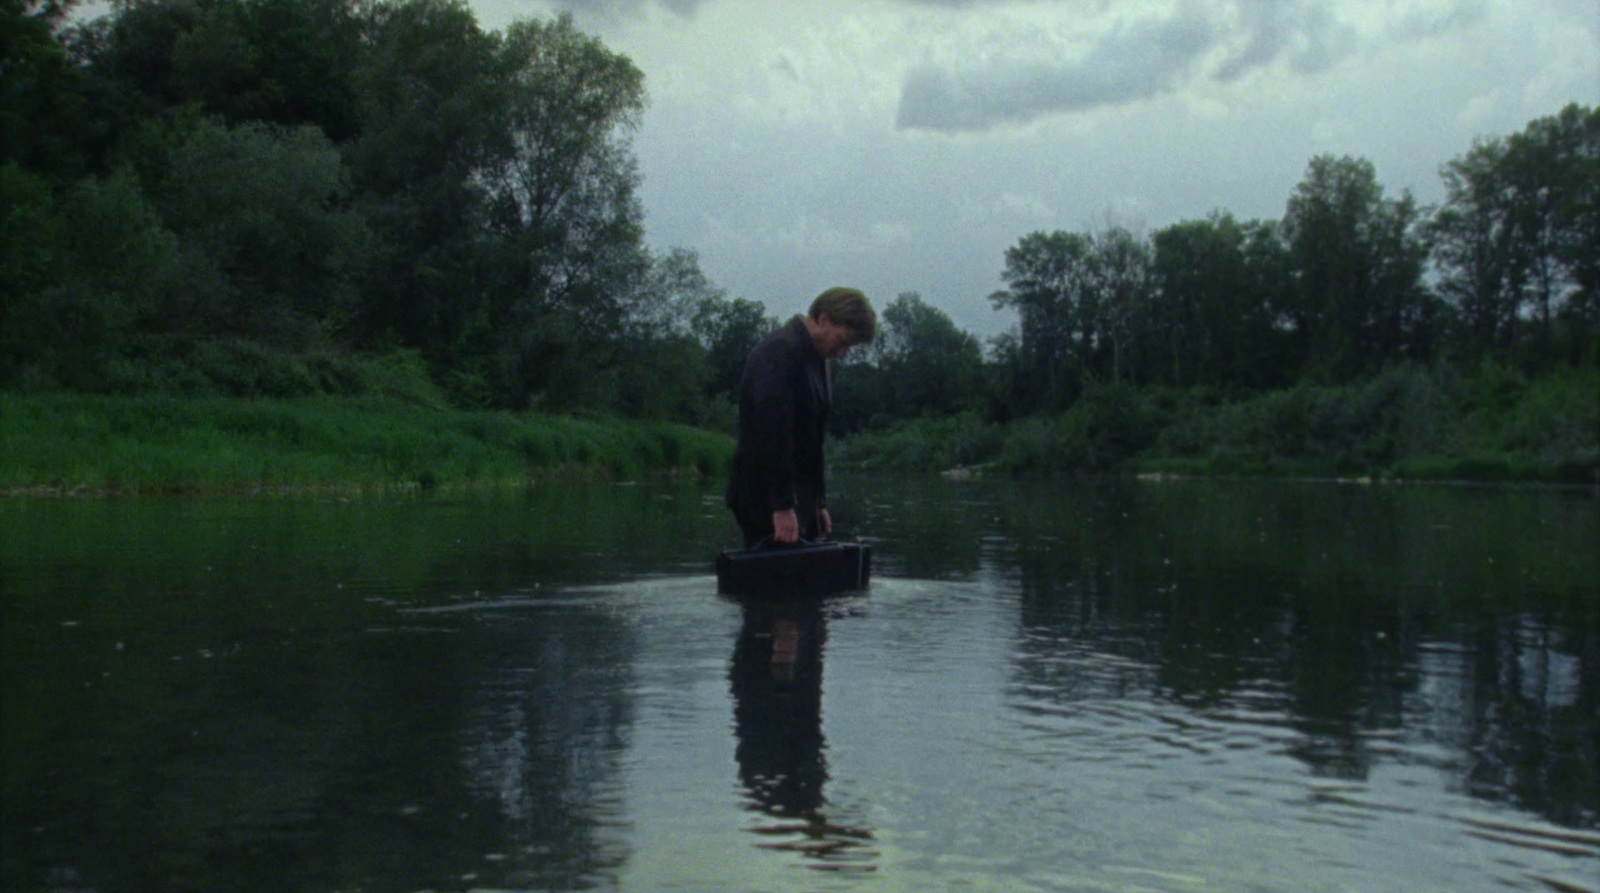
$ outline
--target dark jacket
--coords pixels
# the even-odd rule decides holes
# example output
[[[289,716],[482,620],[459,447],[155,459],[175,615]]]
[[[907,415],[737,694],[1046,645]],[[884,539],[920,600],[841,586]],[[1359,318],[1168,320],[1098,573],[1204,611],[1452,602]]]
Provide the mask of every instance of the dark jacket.
[[[799,316],[763,339],[748,357],[741,382],[739,430],[727,500],[738,518],[756,520],[777,511],[795,507],[802,518],[815,515],[815,509],[826,505],[823,444],[831,406],[831,381],[826,362],[816,349],[803,318]]]

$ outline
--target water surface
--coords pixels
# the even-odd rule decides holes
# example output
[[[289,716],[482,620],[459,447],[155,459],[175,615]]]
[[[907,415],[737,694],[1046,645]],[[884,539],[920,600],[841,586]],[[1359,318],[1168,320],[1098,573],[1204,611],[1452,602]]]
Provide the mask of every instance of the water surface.
[[[806,602],[734,601],[717,595],[709,558],[737,538],[712,484],[551,485],[526,492],[345,501],[309,499],[0,500],[4,789],[0,886],[10,890],[1089,890],[1600,890],[1600,500],[1593,491],[1232,482],[941,481],[840,477],[833,488],[842,533],[874,544],[877,576],[869,592]]]

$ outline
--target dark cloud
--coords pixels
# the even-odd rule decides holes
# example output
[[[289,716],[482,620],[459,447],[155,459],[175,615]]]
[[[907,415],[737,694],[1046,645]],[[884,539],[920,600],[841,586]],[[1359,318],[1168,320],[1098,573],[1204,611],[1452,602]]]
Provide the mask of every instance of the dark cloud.
[[[939,7],[954,9],[963,9],[999,5],[1015,5],[1018,0],[899,0],[905,4],[911,6]]]
[[[623,19],[638,13],[649,5],[659,5],[684,18],[692,17],[705,0],[555,0],[554,6],[563,11],[571,11],[576,17],[601,21]]]
[[[1459,0],[1443,10],[1433,9],[1414,11],[1401,22],[1396,36],[1405,39],[1428,39],[1478,24],[1487,17],[1486,0]],[[1591,13],[1600,13],[1600,5],[1591,0],[1583,0]]]
[[[912,69],[903,78],[896,126],[947,132],[983,131],[1001,125],[1026,123],[1043,116],[1130,103],[1172,91],[1197,75],[1230,84],[1261,70],[1280,66],[1301,75],[1325,72],[1361,48],[1357,30],[1336,17],[1325,0],[1216,0],[1206,3],[1183,3],[1173,18],[1148,20],[1112,29],[1086,56],[1076,60],[1042,61],[1001,53],[972,65],[940,66],[927,63]],[[1427,39],[1474,24],[1484,17],[1484,0],[1459,0],[1443,7],[1414,11],[1393,24],[1385,40],[1410,41]],[[925,6],[978,7],[996,0],[903,0]]]
[[[1316,0],[1238,0],[1237,7],[1239,19],[1236,31],[1247,36],[1242,47],[1226,57],[1212,75],[1221,82],[1233,82],[1256,70],[1284,60],[1293,71],[1308,74],[1326,70],[1350,52],[1356,43],[1353,29],[1335,20],[1326,5]]]
[[[903,81],[897,118],[897,127],[952,132],[985,130],[998,125],[1025,123],[1046,114],[1123,104],[1166,93],[1188,75],[1218,37],[1208,19],[1191,11],[1167,19],[1146,21],[1115,27],[1083,59],[1050,61],[997,58],[979,65],[952,70],[926,64],[911,70]]]
[[[780,53],[772,65],[772,70],[793,82],[800,82],[800,74],[791,57],[787,54]]]

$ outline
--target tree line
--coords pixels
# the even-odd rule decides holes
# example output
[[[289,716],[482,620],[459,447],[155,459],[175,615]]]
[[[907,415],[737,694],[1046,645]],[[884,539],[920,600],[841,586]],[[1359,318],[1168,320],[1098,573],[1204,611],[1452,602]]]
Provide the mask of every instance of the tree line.
[[[731,297],[703,275],[693,252],[648,250],[631,138],[647,105],[643,72],[564,16],[486,33],[460,0],[122,0],[92,22],[72,18],[72,0],[0,0],[0,387],[16,390],[263,394],[402,392],[464,407],[601,413],[727,426],[745,353],[774,324],[757,301]],[[1361,381],[1398,365],[1498,363],[1535,373],[1600,364],[1600,111],[1572,104],[1510,136],[1484,138],[1440,169],[1447,198],[1437,209],[1386,192],[1365,158],[1316,156],[1277,220],[1239,220],[1224,211],[1145,234],[1124,226],[1024,234],[1005,254],[995,310],[1016,312],[1018,325],[985,344],[911,292],[882,305],[882,338],[840,368],[836,429],[847,434],[913,418],[971,412],[995,422],[1063,411],[1103,384],[1244,393]]]
[[[989,297],[995,308],[1016,311],[1020,325],[992,341],[987,352],[914,294],[901,295],[887,310],[885,345],[863,357],[861,396],[873,406],[850,417],[861,426],[878,417],[913,417],[936,410],[974,409],[998,420],[1065,410],[1096,385],[1123,384],[1252,393],[1311,383],[1332,387],[1360,381],[1399,365],[1498,363],[1533,375],[1600,363],[1600,111],[1572,104],[1508,137],[1483,139],[1441,169],[1447,199],[1438,208],[1423,208],[1409,195],[1387,196],[1370,160],[1326,155],[1313,158],[1279,220],[1240,221],[1228,212],[1176,223],[1144,236],[1118,224],[1095,231],[1029,232],[1004,254],[1004,288]]]
[[[275,394],[359,392],[379,385],[436,387],[446,401],[468,407],[606,412],[645,417],[704,418],[727,388],[728,358],[767,323],[754,302],[730,299],[704,278],[692,253],[647,250],[630,139],[646,103],[643,73],[564,17],[485,32],[459,0],[127,0],[93,21],[74,21],[69,0],[1,0],[0,201],[5,208],[0,256],[0,387],[34,390]]]

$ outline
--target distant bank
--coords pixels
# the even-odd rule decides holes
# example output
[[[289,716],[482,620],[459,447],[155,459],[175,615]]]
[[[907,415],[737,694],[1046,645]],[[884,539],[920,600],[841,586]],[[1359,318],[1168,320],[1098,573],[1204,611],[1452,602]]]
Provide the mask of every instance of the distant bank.
[[[1212,392],[1108,385],[1091,388],[1067,410],[995,422],[972,412],[926,417],[857,433],[829,447],[832,468],[902,473],[1241,476],[1548,483],[1600,486],[1600,369],[1576,369],[1540,379],[1413,369],[1393,371],[1356,385],[1294,389],[1235,397]],[[360,492],[506,485],[558,478],[617,480],[684,475],[721,479],[732,459],[732,437],[682,424],[427,408],[389,399],[342,397],[274,399],[135,397],[0,393],[0,494],[143,494],[203,492]]]
[[[1357,384],[1334,387],[1303,385],[1280,391],[1232,395],[1211,390],[1103,385],[1091,388],[1068,409],[996,423],[971,413],[914,420],[858,434],[833,453],[834,466],[955,473],[1120,474],[1549,483],[1600,486],[1600,369],[1569,369],[1534,380],[1490,366],[1466,376],[1442,367],[1396,369]]]

